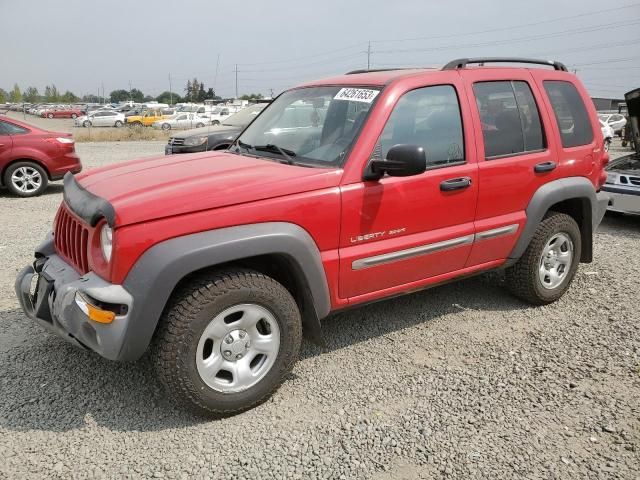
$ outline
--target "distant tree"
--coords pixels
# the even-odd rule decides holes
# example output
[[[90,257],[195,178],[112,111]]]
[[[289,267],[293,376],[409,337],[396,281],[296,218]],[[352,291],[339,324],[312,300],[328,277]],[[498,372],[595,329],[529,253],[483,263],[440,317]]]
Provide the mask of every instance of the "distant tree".
[[[35,103],[39,101],[40,101],[40,96],[38,91],[36,87],[29,86],[25,91],[23,95],[24,102]]]
[[[173,92],[172,92],[167,91],[163,92],[154,99],[160,103],[175,104],[183,101],[183,100],[177,93]]]
[[[131,98],[134,102],[139,103],[140,103],[144,102],[145,94],[144,96],[143,92],[138,89],[135,88],[131,90]]]
[[[5,90],[0,88],[0,103],[6,103],[9,96],[9,95]]]
[[[240,97],[238,97],[242,100],[247,100],[262,99],[263,97],[263,95],[259,93],[258,94],[252,93],[250,94],[245,94]]]
[[[110,93],[110,96],[111,102],[117,102],[115,103],[127,101],[130,99],[130,95],[128,90],[125,90],[121,89],[119,90],[115,90]]]
[[[54,103],[60,101],[60,95],[58,91],[56,86],[53,84],[50,86],[48,85],[45,87],[44,98],[46,102]]]
[[[21,91],[18,85],[14,84],[13,90],[11,92],[9,96],[9,100],[13,103],[17,103],[22,101],[22,96]]]
[[[216,95],[216,94],[213,88],[208,88],[205,99],[217,100],[221,99],[221,97]]]
[[[154,97],[149,95],[145,95],[143,99],[144,102],[150,102],[155,100],[155,98]]]
[[[100,103],[102,99],[98,96],[94,94],[88,94],[86,95],[85,95],[81,98],[82,102],[89,103]]]
[[[185,90],[185,96],[184,100],[194,102],[200,102],[204,101],[207,97],[207,93],[203,82],[199,82],[197,78],[192,79],[194,80],[188,80]]]
[[[75,94],[70,91],[67,90],[64,94],[60,96],[60,101],[70,104],[72,103],[76,103],[79,99]]]

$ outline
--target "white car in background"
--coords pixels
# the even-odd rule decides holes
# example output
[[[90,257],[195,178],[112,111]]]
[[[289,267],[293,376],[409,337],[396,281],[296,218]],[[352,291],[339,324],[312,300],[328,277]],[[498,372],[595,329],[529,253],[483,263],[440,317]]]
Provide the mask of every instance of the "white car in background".
[[[243,108],[242,106],[228,105],[221,105],[213,108],[211,112],[204,114],[209,120],[211,125],[219,125],[227,118],[231,115],[238,112]]]
[[[604,147],[605,151],[608,151],[614,136],[614,131],[612,127],[601,119],[599,119],[600,124],[602,133],[605,141]]]
[[[608,114],[604,113],[598,115],[599,119],[606,123],[612,128],[615,133],[621,132],[625,126],[627,121],[624,115],[615,113]]]
[[[201,116],[195,113],[181,113],[179,112],[169,118],[157,121],[151,125],[155,129],[169,130],[174,129],[188,129],[197,128],[205,126],[209,123],[209,119],[207,117]]]
[[[75,126],[80,127],[114,127],[118,128],[123,126],[125,123],[125,114],[111,110],[94,110],[87,115],[75,118]]]

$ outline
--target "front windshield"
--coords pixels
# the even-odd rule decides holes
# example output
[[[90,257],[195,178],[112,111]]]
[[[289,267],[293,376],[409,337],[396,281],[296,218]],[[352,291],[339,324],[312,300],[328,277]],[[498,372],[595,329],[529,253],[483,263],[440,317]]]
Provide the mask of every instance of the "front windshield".
[[[264,108],[267,104],[258,104],[256,105],[247,107],[232,115],[227,118],[223,121],[223,125],[228,126],[244,126],[250,123]]]
[[[245,130],[236,143],[236,151],[244,149],[249,153],[261,156],[278,158],[285,157],[289,162],[327,166],[342,165],[346,153],[356,138],[375,99],[379,92],[378,88],[345,88],[337,86],[327,86],[296,89],[283,93]]]

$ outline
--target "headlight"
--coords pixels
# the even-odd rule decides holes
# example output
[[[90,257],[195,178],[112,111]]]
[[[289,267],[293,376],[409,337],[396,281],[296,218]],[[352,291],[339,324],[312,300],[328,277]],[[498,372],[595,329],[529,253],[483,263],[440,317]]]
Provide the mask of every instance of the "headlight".
[[[606,183],[613,184],[615,184],[617,180],[617,174],[613,173],[608,173]]]
[[[100,242],[102,253],[106,262],[110,262],[111,257],[112,253],[112,239],[113,233],[112,228],[105,224],[102,228],[100,234]]]
[[[184,144],[186,146],[198,146],[203,144],[207,141],[208,137],[206,136],[192,136],[186,138]]]

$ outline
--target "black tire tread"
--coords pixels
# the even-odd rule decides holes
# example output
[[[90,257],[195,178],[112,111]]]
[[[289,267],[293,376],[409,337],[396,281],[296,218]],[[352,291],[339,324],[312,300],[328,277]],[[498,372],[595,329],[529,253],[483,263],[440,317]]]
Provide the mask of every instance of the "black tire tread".
[[[523,255],[515,264],[506,270],[506,281],[507,287],[514,296],[534,305],[544,305],[554,302],[564,294],[571,284],[579,263],[581,248],[579,227],[574,219],[566,214],[551,211],[546,214],[535,233]],[[574,262],[571,268],[569,281],[564,284],[561,289],[555,292],[552,296],[544,297],[537,292],[535,285],[539,263],[541,253],[550,235],[558,230],[569,231],[574,238]]]
[[[271,385],[268,391],[248,405],[241,408],[215,409],[205,404],[200,398],[193,383],[189,381],[182,362],[178,361],[178,351],[185,341],[189,342],[193,340],[193,333],[190,329],[190,322],[204,304],[231,291],[246,287],[266,290],[275,298],[286,300],[292,310],[291,314],[300,317],[294,300],[286,289],[272,278],[252,270],[233,269],[213,272],[207,272],[195,275],[187,282],[180,286],[173,296],[161,319],[152,343],[151,356],[158,378],[175,401],[194,413],[201,415],[226,416],[250,409],[263,402],[277,390],[297,359],[302,336],[301,322],[298,322],[298,328],[291,332],[295,348],[283,363],[282,374],[277,376],[278,380]]]

